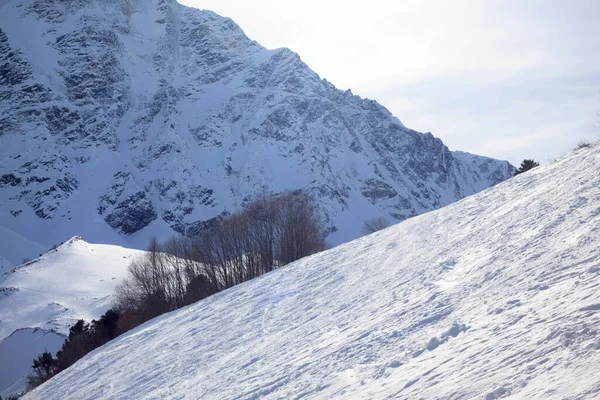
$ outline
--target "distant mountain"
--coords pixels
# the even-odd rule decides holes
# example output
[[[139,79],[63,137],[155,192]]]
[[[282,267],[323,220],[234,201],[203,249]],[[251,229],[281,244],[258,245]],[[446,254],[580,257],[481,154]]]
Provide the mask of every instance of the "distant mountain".
[[[381,216],[395,222],[443,206],[509,178],[515,170],[508,162],[450,151],[438,138],[408,129],[382,105],[338,89],[321,78],[288,49],[268,50],[248,38],[233,21],[208,11],[185,7],[171,0],[123,0],[119,1],[79,0],[0,0],[0,227],[1,255],[15,266],[24,257],[77,234],[93,242],[125,244],[140,248],[154,233],[163,239],[176,233],[192,235],[202,230],[209,220],[238,209],[262,190],[304,189],[318,201],[330,244],[337,244],[360,236],[364,219]]]
[[[0,396],[4,397],[20,392],[26,388],[28,374],[32,373],[31,366],[33,358],[45,351],[54,353],[60,349],[72,325],[80,318],[88,322],[99,317],[111,306],[115,287],[123,280],[127,273],[127,267],[133,257],[142,253],[142,251],[109,245],[89,244],[76,236],[55,249],[24,265],[5,272],[0,271]]]
[[[595,399],[600,397],[600,246],[600,147],[580,150],[548,165],[534,169],[489,190],[376,233],[301,260],[142,325],[94,351],[29,394],[24,399],[170,398],[225,399]]]

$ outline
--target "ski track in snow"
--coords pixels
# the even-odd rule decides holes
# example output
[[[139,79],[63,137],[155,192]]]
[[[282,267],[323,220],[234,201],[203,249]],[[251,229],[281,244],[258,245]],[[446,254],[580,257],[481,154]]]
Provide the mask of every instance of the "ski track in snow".
[[[25,397],[29,399],[246,399],[359,398],[497,399],[502,398],[575,399],[600,398],[600,254],[600,148],[580,150],[548,166],[538,168],[457,203],[305,259],[177,311],[155,319],[100,348]]]

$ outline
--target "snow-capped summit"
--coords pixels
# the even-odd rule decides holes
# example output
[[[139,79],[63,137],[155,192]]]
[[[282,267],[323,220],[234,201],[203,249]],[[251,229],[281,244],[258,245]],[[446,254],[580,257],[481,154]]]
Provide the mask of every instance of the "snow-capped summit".
[[[177,232],[190,235],[200,231],[208,220],[243,206],[255,193],[265,190],[306,189],[318,202],[332,245],[358,237],[365,219],[382,216],[393,222],[440,207],[495,184],[511,176],[513,169],[507,162],[453,153],[437,138],[408,129],[380,104],[337,89],[321,78],[288,49],[269,50],[250,40],[232,20],[208,11],[185,7],[173,1],[8,0],[0,2],[0,226],[6,243],[26,238],[32,242],[31,253],[77,234],[96,242],[144,246],[151,234],[163,239]],[[2,250],[0,254],[15,266],[23,257]]]

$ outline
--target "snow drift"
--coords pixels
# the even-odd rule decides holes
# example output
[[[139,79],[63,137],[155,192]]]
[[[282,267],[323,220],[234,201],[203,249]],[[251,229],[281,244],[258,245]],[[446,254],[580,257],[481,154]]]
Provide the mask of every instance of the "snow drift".
[[[447,207],[414,218],[387,229],[296,262],[281,269],[144,324],[95,351],[25,397],[29,399],[176,398],[228,399],[371,398],[591,398],[600,396],[597,367],[600,360],[600,151],[598,147],[573,153],[552,164],[538,168]]]

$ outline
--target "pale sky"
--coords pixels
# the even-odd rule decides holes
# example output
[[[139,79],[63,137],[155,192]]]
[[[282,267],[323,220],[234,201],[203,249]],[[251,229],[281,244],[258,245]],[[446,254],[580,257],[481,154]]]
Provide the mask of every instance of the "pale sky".
[[[343,90],[350,89],[356,94],[375,100],[384,105],[408,127],[423,132],[431,132],[451,148],[508,160],[517,166],[523,158],[533,158],[544,163],[568,151],[580,140],[599,140],[600,134],[600,0],[503,0],[485,1],[463,0],[380,0],[358,1],[324,0],[179,0],[184,4],[213,11],[233,19],[249,37],[267,48],[287,47],[294,51],[317,73]]]

